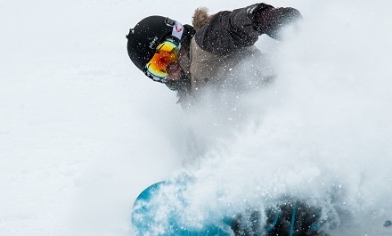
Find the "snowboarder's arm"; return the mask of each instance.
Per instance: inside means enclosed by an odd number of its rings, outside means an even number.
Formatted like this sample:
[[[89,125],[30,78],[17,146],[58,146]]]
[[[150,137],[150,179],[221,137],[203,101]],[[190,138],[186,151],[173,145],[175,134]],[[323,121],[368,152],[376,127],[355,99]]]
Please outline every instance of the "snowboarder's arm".
[[[222,11],[214,15],[208,23],[198,30],[195,36],[196,43],[204,50],[220,56],[228,55],[233,51],[242,48],[251,46],[258,40],[258,36],[262,34],[266,34],[274,38],[278,37],[277,33],[280,27],[289,22],[302,16],[300,14],[295,8],[275,8],[269,4],[260,3],[232,11]]]

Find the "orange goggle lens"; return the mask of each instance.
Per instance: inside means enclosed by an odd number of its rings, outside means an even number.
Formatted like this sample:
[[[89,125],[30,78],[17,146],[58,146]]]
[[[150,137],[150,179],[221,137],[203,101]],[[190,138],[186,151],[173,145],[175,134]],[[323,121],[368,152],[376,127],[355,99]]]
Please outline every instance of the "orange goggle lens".
[[[176,62],[179,58],[179,48],[177,45],[170,41],[166,41],[158,45],[156,52],[150,61],[148,62],[146,66],[147,72],[154,80],[160,80],[166,78],[168,74],[167,69],[167,68],[171,63]]]

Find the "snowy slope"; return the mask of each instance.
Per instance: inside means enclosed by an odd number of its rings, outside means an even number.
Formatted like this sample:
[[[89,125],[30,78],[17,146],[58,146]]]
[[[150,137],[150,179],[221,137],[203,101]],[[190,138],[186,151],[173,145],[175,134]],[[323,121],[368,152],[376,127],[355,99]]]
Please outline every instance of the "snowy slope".
[[[143,188],[154,182],[168,178],[181,169],[183,160],[187,158],[185,139],[189,125],[187,118],[176,101],[175,95],[166,88],[145,78],[129,61],[125,50],[127,30],[144,16],[155,14],[167,15],[184,23],[190,23],[193,10],[200,6],[208,6],[211,12],[240,7],[253,3],[247,0],[241,3],[237,1],[213,2],[204,0],[186,3],[174,0],[164,2],[155,0],[49,1],[3,0],[0,4],[0,80],[0,213],[0,235],[10,236],[67,235],[131,235],[129,214],[133,201]],[[294,193],[317,200],[333,189],[344,189],[343,203],[359,223],[359,227],[347,227],[331,233],[337,235],[392,235],[392,229],[381,227],[385,220],[392,218],[392,139],[391,104],[392,70],[389,64],[392,59],[392,18],[389,13],[392,3],[379,1],[368,3],[361,1],[276,1],[269,2],[277,6],[291,5],[301,10],[305,18],[301,31],[280,45],[263,37],[257,45],[263,50],[271,53],[278,73],[277,81],[262,94],[244,99],[250,107],[258,107],[240,130],[232,129],[231,123],[197,122],[193,124],[203,138],[216,134],[226,134],[213,141],[219,147],[209,151],[197,167],[187,167],[198,178],[200,185],[195,191],[201,196],[194,203],[211,202],[215,185],[231,192],[227,199],[239,199],[244,191],[248,191],[250,199],[268,194],[277,195],[286,192]],[[217,114],[210,111],[195,115],[199,121],[208,121]],[[235,136],[228,137],[225,132],[235,132]]]

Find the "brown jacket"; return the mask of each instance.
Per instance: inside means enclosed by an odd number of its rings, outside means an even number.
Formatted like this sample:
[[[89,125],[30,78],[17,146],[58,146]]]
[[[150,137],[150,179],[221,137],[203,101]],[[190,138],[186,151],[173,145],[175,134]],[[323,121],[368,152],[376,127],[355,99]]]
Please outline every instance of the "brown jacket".
[[[209,15],[206,8],[200,8],[196,10],[193,18],[193,25],[196,32],[190,42],[189,49],[189,53],[180,59],[180,64],[187,77],[187,85],[185,90],[179,90],[180,102],[189,101],[187,98],[195,97],[207,84],[213,87],[222,87],[227,88],[230,86],[236,89],[259,87],[266,82],[269,82],[274,76],[268,62],[265,57],[254,45],[261,34],[266,34],[272,38],[279,39],[279,29],[283,26],[292,21],[302,17],[298,10],[291,8],[275,8],[269,4],[260,3],[231,11],[222,11],[213,15]]]
[[[253,5],[248,7],[239,9],[232,11],[225,11],[219,12],[213,15],[209,15],[206,8],[200,8],[196,10],[192,22],[196,32],[195,36],[191,40],[189,53],[188,57],[180,61],[181,66],[190,76],[190,95],[194,95],[203,88],[206,84],[219,86],[226,78],[234,76],[238,64],[246,57],[252,57],[256,59],[256,63],[261,54],[254,44],[257,41],[260,34],[253,26],[250,10]],[[267,8],[272,6],[265,5]]]

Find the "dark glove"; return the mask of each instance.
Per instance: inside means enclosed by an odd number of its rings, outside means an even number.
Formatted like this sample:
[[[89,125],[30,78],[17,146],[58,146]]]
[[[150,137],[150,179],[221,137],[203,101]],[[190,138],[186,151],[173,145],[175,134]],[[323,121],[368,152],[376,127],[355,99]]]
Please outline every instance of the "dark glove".
[[[329,236],[320,230],[320,228],[323,223],[320,219],[321,215],[321,208],[309,205],[300,201],[289,201],[275,207],[269,208],[266,212],[266,223],[264,228],[261,227],[263,222],[261,213],[257,210],[249,209],[249,212],[237,215],[232,222],[231,228],[236,236],[257,236],[262,235],[271,236],[282,235],[305,236]]]
[[[303,18],[300,12],[295,9],[290,7],[280,8],[274,8],[270,6],[266,8],[266,4],[258,4],[264,6],[259,9],[255,9],[252,13],[253,24],[255,29],[261,34],[266,34],[271,37],[276,39],[280,39],[279,34],[279,30],[283,27],[289,24],[294,23],[299,20]]]
[[[319,230],[323,222],[320,221],[321,213],[321,209],[307,204],[299,201],[297,202],[288,203],[278,206],[278,211],[271,209],[267,211],[268,220],[267,218],[267,225],[271,225],[267,235],[289,235],[324,236],[329,236],[323,232]]]

